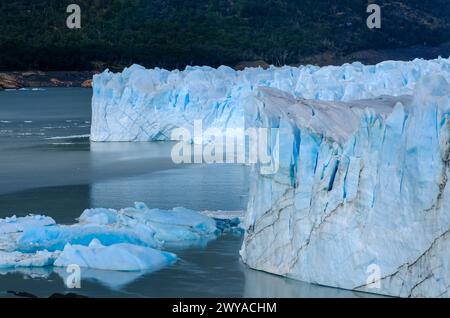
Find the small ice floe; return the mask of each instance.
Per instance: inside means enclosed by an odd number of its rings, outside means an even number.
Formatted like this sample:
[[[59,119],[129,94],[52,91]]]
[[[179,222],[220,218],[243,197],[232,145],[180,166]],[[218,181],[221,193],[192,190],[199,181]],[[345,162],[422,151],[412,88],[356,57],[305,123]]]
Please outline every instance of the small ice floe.
[[[0,120],[0,123],[6,124],[11,123],[11,121],[5,120]]]
[[[67,244],[56,260],[53,266],[61,267],[65,267],[75,263],[80,267],[105,270],[134,271],[152,270],[164,267],[175,262],[176,258],[175,254],[158,250],[148,247],[134,245],[125,243],[108,246],[102,245],[99,240],[93,239],[88,246]]]
[[[58,136],[45,138],[48,140],[57,140],[72,139],[76,139],[89,138],[90,136],[90,134],[85,134],[81,135],[77,135],[63,136]]]
[[[37,278],[44,279],[48,279],[52,273],[53,271],[52,267],[47,266],[45,267],[14,267],[0,268],[0,275],[16,274],[20,275],[26,279],[30,279],[29,278],[33,279]]]
[[[232,230],[232,231],[236,230],[240,231],[244,230],[243,225],[244,223],[245,211],[223,211],[219,210],[217,211],[206,211],[200,212],[204,215],[213,218],[216,222],[216,226],[223,232]]]
[[[30,120],[26,120],[22,122],[29,124],[27,123],[32,123],[34,122]]]
[[[51,217],[39,215],[29,215],[24,217],[18,217],[14,216],[2,219],[0,219],[0,235],[5,234],[21,232],[32,228],[48,226],[57,224]]]
[[[24,231],[34,228],[38,228],[55,225],[57,223],[51,218],[46,216],[36,215],[30,215],[25,217],[17,217],[15,216],[3,219],[0,219],[0,251],[14,251],[17,247],[17,241]]]
[[[0,251],[0,268],[4,268],[31,267],[43,267],[52,265],[55,261],[56,253],[52,253],[47,251],[39,251],[35,253],[23,253],[16,251],[12,252],[8,252]]]
[[[224,232],[238,225],[240,220],[235,217],[230,220],[213,218],[196,211],[180,207],[170,210],[150,209],[143,203],[135,203],[135,206],[119,210],[102,208],[88,209],[83,212],[76,223],[71,225],[58,225],[52,218],[32,215],[20,218],[14,217],[0,220],[0,266],[4,268],[53,266],[65,266],[69,264],[76,264],[81,267],[102,270],[135,271],[152,271],[176,262],[176,255],[165,250],[172,248],[178,248],[204,245],[209,241],[216,238]]]

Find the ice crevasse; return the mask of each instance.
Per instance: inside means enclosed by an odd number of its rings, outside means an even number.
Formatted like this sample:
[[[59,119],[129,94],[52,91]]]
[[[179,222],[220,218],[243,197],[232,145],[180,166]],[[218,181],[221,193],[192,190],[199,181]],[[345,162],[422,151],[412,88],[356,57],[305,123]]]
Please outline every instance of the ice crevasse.
[[[217,68],[188,66],[185,70],[146,69],[136,64],[120,73],[113,73],[107,70],[100,74],[94,76],[93,87],[91,138],[94,141],[136,141],[171,140],[174,128],[182,127],[192,132],[195,121],[202,121],[203,129],[212,128],[242,128],[244,123],[246,99],[257,91],[259,87],[269,87],[287,91],[299,98],[334,101],[344,101],[373,98],[382,95],[398,95],[411,94],[417,80],[428,74],[450,74],[450,60],[441,58],[429,61],[419,59],[409,62],[386,61],[376,65],[364,65],[358,62],[341,66],[315,67],[317,66],[283,67],[271,67],[266,70],[259,68],[249,68],[239,72],[225,66]]]

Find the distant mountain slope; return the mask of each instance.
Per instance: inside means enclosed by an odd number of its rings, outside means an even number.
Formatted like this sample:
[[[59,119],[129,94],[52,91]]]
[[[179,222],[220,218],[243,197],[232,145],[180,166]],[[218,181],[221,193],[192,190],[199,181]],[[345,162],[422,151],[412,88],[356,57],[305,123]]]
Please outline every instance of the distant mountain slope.
[[[366,25],[368,1],[354,0],[175,0],[14,0],[0,2],[0,70],[19,70],[30,69],[53,70],[76,70],[109,67],[117,68],[132,63],[139,63],[149,67],[183,68],[187,64],[205,64],[215,66],[222,64],[233,66],[242,61],[263,60],[271,64],[299,64],[319,54],[332,55],[335,59],[357,51],[378,49],[390,49],[418,45],[437,45],[450,40],[450,0],[412,0],[404,1],[380,0],[374,1],[382,7],[382,28],[378,30],[369,30]],[[82,8],[82,29],[72,31],[66,27],[66,5],[77,2]]]

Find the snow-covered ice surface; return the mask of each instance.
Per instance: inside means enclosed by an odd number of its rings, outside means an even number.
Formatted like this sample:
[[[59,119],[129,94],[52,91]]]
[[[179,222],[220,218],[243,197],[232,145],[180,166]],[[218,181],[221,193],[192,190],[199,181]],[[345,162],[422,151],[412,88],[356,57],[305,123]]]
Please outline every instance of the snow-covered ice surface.
[[[19,218],[15,217],[0,220],[0,268],[44,267],[49,266],[63,267],[73,264],[90,269],[128,271],[153,271],[176,262],[176,255],[165,250],[173,248],[177,249],[193,246],[202,246],[210,240],[214,239],[225,230],[221,227],[224,222],[231,227],[238,227],[239,219],[233,223],[211,218],[201,213],[181,207],[170,210],[150,209],[143,203],[138,202],[132,207],[119,210],[100,208],[85,210],[79,218],[78,223],[71,225],[58,225],[49,217],[34,215]]]
[[[182,127],[192,131],[195,120],[202,120],[204,130],[211,127],[222,129],[244,127],[244,110],[247,98],[257,91],[259,87],[270,87],[289,92],[297,97],[317,100],[342,101],[373,98],[382,95],[400,95],[411,94],[417,81],[428,74],[442,74],[447,77],[450,72],[450,60],[442,58],[430,61],[419,59],[409,62],[386,61],[374,66],[366,66],[358,62],[337,67],[333,66],[319,68],[315,66],[285,67],[272,67],[267,70],[256,68],[239,71],[223,66],[216,69],[209,67],[188,67],[183,71],[176,70],[171,72],[161,69],[146,69],[135,64],[121,73],[113,73],[108,70],[94,77],[93,88],[91,141],[133,141],[170,140],[172,130],[177,127]]]
[[[450,296],[450,188],[448,182],[450,155],[450,86],[447,60],[440,60],[441,68],[434,68],[439,61],[430,61],[430,70],[435,69],[437,74],[414,77],[418,83],[405,90],[393,85],[394,92],[404,94],[413,88],[413,96],[381,97],[376,99],[343,103],[298,99],[291,94],[268,88],[259,89],[258,95],[248,106],[252,111],[248,124],[271,128],[274,134],[271,141],[272,157],[279,156],[280,169],[272,175],[261,174],[258,166],[253,167],[249,206],[246,218],[246,231],[244,243],[240,253],[245,263],[253,268],[323,285],[404,297],[427,297]],[[390,75],[403,73],[403,69],[390,62],[393,73],[382,80],[388,85],[397,82],[397,77]],[[363,79],[361,85],[371,88],[370,79]],[[418,71],[410,69],[409,75]],[[357,93],[356,97],[367,97]]]

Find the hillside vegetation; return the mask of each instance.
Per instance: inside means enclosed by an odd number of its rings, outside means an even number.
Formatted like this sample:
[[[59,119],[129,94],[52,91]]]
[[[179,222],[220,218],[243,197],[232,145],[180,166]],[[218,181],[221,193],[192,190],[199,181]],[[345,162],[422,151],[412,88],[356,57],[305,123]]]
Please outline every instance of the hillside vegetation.
[[[361,50],[405,47],[418,44],[435,45],[450,40],[450,0],[414,0],[402,1],[380,0],[375,1],[382,7],[382,29],[369,30],[366,25],[368,1],[357,0],[132,0],[0,0],[0,71],[29,69],[52,70],[84,70],[108,67],[117,68],[134,63],[139,63],[149,67],[182,68],[187,64],[217,66],[221,64],[233,66],[242,61],[262,60],[276,65],[301,63],[318,54],[340,56]],[[66,6],[72,2],[81,6],[82,29],[71,30],[66,27]]]

